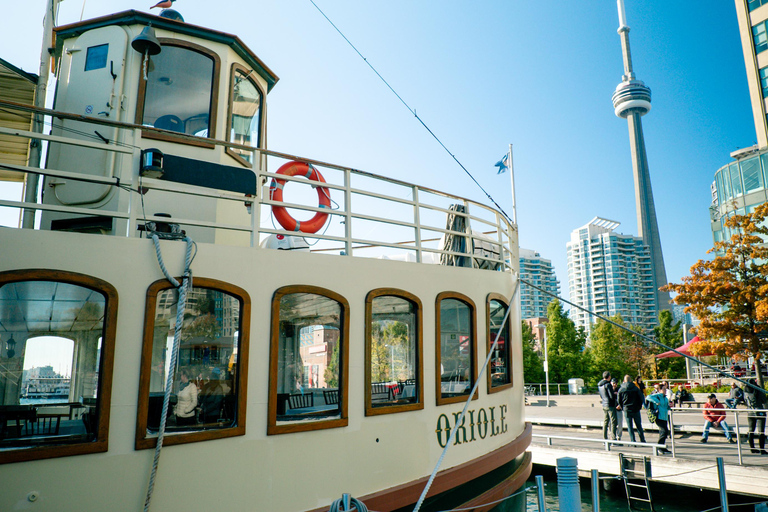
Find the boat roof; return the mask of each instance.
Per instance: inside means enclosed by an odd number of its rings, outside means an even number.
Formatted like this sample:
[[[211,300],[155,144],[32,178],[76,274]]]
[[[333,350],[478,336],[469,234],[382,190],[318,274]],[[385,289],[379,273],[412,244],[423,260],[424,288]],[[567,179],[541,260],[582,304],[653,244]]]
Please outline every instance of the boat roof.
[[[38,78],[36,74],[28,73],[0,58],[0,100],[33,105]],[[29,148],[29,139],[25,138],[0,135],[0,163],[27,165]],[[9,111],[2,109],[0,113],[0,127],[16,130],[31,130],[32,112]],[[0,170],[0,181],[24,181],[24,174],[14,171]]]
[[[106,26],[117,25],[152,25],[153,27],[228,45],[256,71],[267,83],[269,93],[279,79],[275,73],[248,48],[238,36],[187,23],[134,10],[129,10],[118,13],[57,27],[56,32],[56,43],[55,54],[57,58],[61,55],[64,40],[81,35],[85,31]]]

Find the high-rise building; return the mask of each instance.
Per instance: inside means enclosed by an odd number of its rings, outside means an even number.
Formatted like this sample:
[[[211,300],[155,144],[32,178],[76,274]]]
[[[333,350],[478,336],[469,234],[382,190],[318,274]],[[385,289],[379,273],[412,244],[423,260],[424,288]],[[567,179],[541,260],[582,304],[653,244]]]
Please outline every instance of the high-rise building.
[[[649,247],[638,237],[616,233],[619,222],[596,217],[587,224],[573,231],[567,246],[568,274],[571,303],[603,316],[620,315],[626,323],[650,330],[658,323],[658,309],[656,301],[652,263]],[[583,326],[589,335],[596,319],[578,308],[571,308],[571,318],[577,326]]]
[[[765,99],[768,98],[768,50],[768,0],[735,0],[737,17],[747,73],[750,101],[753,113],[758,148],[768,148],[768,120],[766,116],[768,109]]]
[[[615,114],[628,121],[635,191],[637,215],[638,235],[648,246],[653,270],[653,286],[655,291],[656,301],[660,308],[668,309],[670,300],[669,293],[659,290],[667,281],[662,250],[658,228],[642,127],[641,118],[651,110],[651,89],[638,79],[633,70],[629,40],[629,27],[626,23],[624,0],[617,0],[619,15],[619,26],[618,30],[621,40],[624,69],[624,74],[612,97]]]
[[[520,292],[521,302],[521,314],[523,319],[547,316],[547,306],[555,298],[551,295],[559,296],[560,284],[555,274],[554,269],[550,260],[542,258],[539,253],[532,250],[520,248],[519,253],[520,275],[521,279],[545,290],[544,292],[526,284],[525,282],[521,282]]]

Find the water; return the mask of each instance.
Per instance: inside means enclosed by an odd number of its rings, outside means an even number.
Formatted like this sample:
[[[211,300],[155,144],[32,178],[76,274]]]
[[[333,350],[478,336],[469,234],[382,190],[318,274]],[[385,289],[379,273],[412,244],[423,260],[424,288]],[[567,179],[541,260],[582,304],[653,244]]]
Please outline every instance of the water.
[[[655,512],[695,512],[710,511],[714,508],[718,512],[720,507],[720,498],[718,492],[651,482],[651,492]],[[535,465],[531,476],[526,485],[526,512],[538,512],[538,498],[534,475],[544,476],[546,511],[551,512],[559,512],[559,505],[557,497],[557,482],[554,468]],[[611,490],[607,490],[601,484],[600,497],[600,512],[630,512],[623,483],[619,480],[609,480]],[[753,503],[760,501],[760,498],[728,494],[729,508],[734,512],[751,512],[755,509]],[[580,478],[581,492],[581,512],[592,512],[591,480],[587,478]],[[490,512],[519,512],[512,502],[500,504]],[[641,504],[633,510],[647,511],[648,507]]]

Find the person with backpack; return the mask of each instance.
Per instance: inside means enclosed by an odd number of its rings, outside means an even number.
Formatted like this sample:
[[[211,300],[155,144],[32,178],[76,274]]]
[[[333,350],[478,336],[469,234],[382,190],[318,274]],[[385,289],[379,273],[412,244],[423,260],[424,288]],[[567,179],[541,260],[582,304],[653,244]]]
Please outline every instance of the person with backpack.
[[[766,412],[758,411],[768,409],[768,399],[765,391],[760,389],[755,378],[748,381],[751,386],[745,386],[744,395],[748,408],[751,410],[748,417],[749,431],[748,437],[751,453],[758,454],[768,455],[768,451],[765,450],[765,445],[766,437],[764,433],[766,418]],[[759,450],[755,448],[754,441],[756,434],[759,438]]]
[[[646,441],[644,435],[640,413],[645,403],[645,398],[641,390],[635,384],[629,375],[624,376],[624,382],[619,389],[618,395],[619,399],[619,404],[622,408],[625,414],[630,440],[635,443],[633,423],[637,429],[639,436],[640,442],[645,443]]]
[[[668,424],[669,410],[669,402],[666,396],[666,391],[664,383],[661,383],[658,390],[646,398],[647,412],[649,420],[657,425],[659,429],[659,436],[657,443],[665,446],[667,437],[670,435]],[[665,454],[672,452],[665,447],[658,450]]]

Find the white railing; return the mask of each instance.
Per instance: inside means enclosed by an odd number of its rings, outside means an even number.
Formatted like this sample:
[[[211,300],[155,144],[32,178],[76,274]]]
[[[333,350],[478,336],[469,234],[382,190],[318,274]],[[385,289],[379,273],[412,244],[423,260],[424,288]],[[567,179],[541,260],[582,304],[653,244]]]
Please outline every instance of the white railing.
[[[0,169],[120,188],[129,196],[116,210],[8,200],[0,200],[0,207],[11,207],[29,211],[52,211],[68,214],[111,217],[119,221],[119,235],[134,236],[138,226],[148,221],[168,222],[167,218],[146,215],[141,207],[141,192],[160,191],[187,202],[192,196],[240,203],[248,207],[248,223],[224,223],[206,219],[172,218],[173,223],[188,227],[250,233],[250,245],[257,248],[269,235],[301,236],[310,243],[312,252],[334,253],[349,256],[380,257],[428,263],[454,258],[453,265],[500,270],[509,269],[516,228],[497,210],[472,200],[406,182],[304,157],[176,133],[172,136],[252,152],[257,186],[256,196],[155,179],[138,178],[141,131],[166,132],[156,128],[92,118],[0,101],[0,107],[35,112],[49,119],[67,119],[118,128],[117,140],[108,143],[1,128],[0,134],[111,152],[117,162],[106,175],[100,175],[0,163]],[[280,205],[288,208],[289,213],[316,212],[329,213],[329,219],[323,231],[313,234],[300,234],[282,229],[272,218],[271,207]],[[316,207],[315,193],[305,178],[281,175],[268,171],[292,160],[310,163],[323,174],[327,183],[309,182],[312,187],[319,185],[329,190],[333,203],[332,210]],[[276,202],[270,198],[268,184],[274,178],[305,185],[292,187],[293,193],[303,195],[301,202]],[[449,217],[456,219],[452,224],[446,224]],[[456,211],[454,205],[460,205],[464,211]]]

